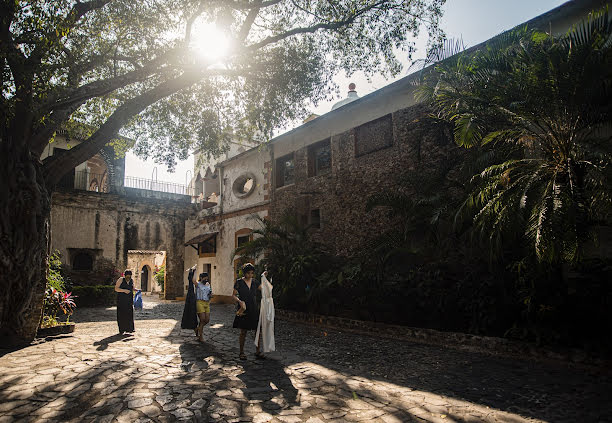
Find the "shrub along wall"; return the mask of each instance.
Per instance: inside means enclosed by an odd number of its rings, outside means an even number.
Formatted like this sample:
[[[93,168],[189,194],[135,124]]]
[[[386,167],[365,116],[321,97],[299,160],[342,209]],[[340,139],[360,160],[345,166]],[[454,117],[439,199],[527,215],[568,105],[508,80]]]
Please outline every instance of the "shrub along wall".
[[[114,290],[114,285],[97,285],[93,286],[74,286],[71,293],[77,297],[75,300],[77,307],[111,306],[116,304],[116,294]]]

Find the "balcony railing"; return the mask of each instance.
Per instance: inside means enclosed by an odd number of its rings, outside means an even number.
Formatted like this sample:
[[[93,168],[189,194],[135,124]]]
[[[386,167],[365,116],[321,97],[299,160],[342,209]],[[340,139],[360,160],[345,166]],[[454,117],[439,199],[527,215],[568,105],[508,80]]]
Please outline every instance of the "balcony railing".
[[[180,184],[173,183],[134,177],[125,176],[124,185],[125,187],[156,191],[184,195],[194,196],[194,191],[193,187]]]
[[[65,176],[60,182],[58,186],[63,188],[106,193],[110,192],[109,180],[107,174],[97,174],[85,171],[76,171]],[[124,187],[184,195],[194,196],[194,191],[193,187],[174,183],[127,176],[124,179]]]

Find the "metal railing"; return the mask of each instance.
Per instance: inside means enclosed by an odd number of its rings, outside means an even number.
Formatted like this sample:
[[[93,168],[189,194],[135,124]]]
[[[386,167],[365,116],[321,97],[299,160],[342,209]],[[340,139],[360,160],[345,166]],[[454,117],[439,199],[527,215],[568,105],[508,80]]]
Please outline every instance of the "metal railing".
[[[58,184],[59,187],[78,190],[109,193],[110,189],[108,174],[98,174],[85,171],[76,171],[65,176]],[[174,183],[128,176],[124,178],[124,187],[184,195],[195,196],[195,191],[193,187]]]
[[[195,191],[192,186],[188,186],[181,184],[134,177],[126,176],[124,179],[124,187],[156,191],[184,195],[194,196]]]

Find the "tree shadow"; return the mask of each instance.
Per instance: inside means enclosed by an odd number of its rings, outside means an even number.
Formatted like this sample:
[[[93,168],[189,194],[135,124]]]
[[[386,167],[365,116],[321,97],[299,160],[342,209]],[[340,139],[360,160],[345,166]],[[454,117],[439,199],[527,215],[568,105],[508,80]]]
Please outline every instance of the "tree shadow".
[[[238,331],[231,328],[232,313],[214,307],[210,326],[205,329],[205,343],[197,343],[192,331],[180,329],[180,309],[175,306],[170,317],[177,321],[168,335],[136,334],[135,343],[124,344],[115,340],[115,335],[93,342],[96,335],[75,333],[75,342],[56,340],[33,346],[8,357],[0,357],[0,417],[88,422],[97,417],[107,422],[119,416],[126,421],[145,419],[168,421],[183,419],[194,421],[234,421],[264,413],[275,420],[291,421],[291,415],[306,421],[311,417],[342,420],[411,422],[416,421],[488,421],[501,416],[503,421],[524,421],[534,418],[549,421],[598,421],[610,414],[612,406],[605,398],[609,394],[612,382],[607,375],[583,375],[540,364],[503,359],[369,336],[352,336],[348,345],[342,333],[297,325],[277,320],[277,344],[279,352],[262,361],[254,360],[252,336],[247,339],[247,362],[238,361]],[[566,404],[559,404],[559,395],[566,396]]]

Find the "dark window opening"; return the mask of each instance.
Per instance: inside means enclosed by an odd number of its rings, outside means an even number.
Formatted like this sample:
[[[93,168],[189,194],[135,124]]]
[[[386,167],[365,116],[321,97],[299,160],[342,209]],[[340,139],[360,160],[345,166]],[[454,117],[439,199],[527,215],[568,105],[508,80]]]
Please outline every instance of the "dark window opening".
[[[242,236],[238,236],[237,239],[237,247],[241,247],[243,245],[247,243],[251,240],[251,236],[249,235],[246,235]]]
[[[355,129],[355,157],[357,157],[390,147],[393,145],[393,130],[391,113],[378,119],[366,123],[356,128]]]
[[[332,162],[331,145],[330,140],[328,139],[317,143],[309,147],[308,156],[308,160],[309,170],[308,168],[309,177],[316,176],[328,173],[331,169]]]
[[[310,211],[310,225],[314,228],[319,229],[321,228],[321,224],[320,209],[314,209]]]
[[[280,158],[276,160],[276,187],[280,187],[292,184],[295,182],[294,162],[294,158],[293,154],[291,154]]]
[[[72,269],[78,271],[91,271],[93,268],[93,260],[91,256],[86,253],[80,252],[76,253],[73,259]]]
[[[205,241],[198,244],[198,250],[200,257],[207,256],[214,256],[216,253],[216,236],[213,236],[213,237]]]

